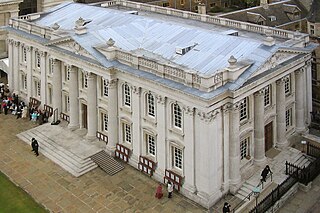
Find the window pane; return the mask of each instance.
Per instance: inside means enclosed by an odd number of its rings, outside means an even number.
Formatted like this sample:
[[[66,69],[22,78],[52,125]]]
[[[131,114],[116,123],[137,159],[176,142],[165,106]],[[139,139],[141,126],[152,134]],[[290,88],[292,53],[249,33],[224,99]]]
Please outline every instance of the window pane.
[[[124,86],[124,105],[129,106],[131,105],[131,101],[130,88],[126,83]]]
[[[178,104],[174,104],[173,107],[174,124],[175,127],[181,128],[182,126],[182,112],[180,106]]]
[[[154,117],[155,115],[155,111],[154,100],[154,96],[150,93],[148,93],[147,96],[147,107],[148,115]]]
[[[155,143],[155,139],[153,135],[151,135],[147,134],[147,138],[148,150],[148,154],[155,156],[156,151],[154,150],[156,150]]]
[[[176,147],[174,147],[174,167],[181,169],[182,169],[182,160],[183,162],[182,150]]]

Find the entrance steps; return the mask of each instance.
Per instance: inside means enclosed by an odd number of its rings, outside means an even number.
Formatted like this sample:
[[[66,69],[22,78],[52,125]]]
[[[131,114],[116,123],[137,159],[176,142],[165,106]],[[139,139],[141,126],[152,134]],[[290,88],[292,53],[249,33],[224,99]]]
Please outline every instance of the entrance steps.
[[[123,169],[124,169],[124,166],[122,165],[109,155],[103,150],[99,152],[92,156],[91,157],[92,160],[104,171],[111,176],[119,172]]]
[[[283,182],[287,177],[285,173],[285,162],[287,161],[296,165],[302,168],[310,164],[315,159],[303,153],[298,150],[291,147],[289,147],[278,155],[274,158],[269,158],[267,163],[270,167],[273,173],[272,182],[270,176],[264,184],[263,188],[259,197],[259,201],[260,201],[279,184]],[[255,166],[255,167],[252,171],[248,171],[247,173],[248,177],[244,178],[247,180],[243,184],[238,191],[235,196],[244,201],[241,207],[237,208],[236,212],[247,212],[254,207],[255,199],[252,195],[250,199],[245,199],[253,190],[260,182],[261,177],[261,173],[264,167]]]
[[[34,138],[38,141],[39,145],[39,153],[42,154],[51,160],[76,177],[78,177],[88,172],[97,167],[97,164],[89,157],[101,151],[102,149],[94,145],[94,142],[89,142],[84,139],[68,129],[55,125],[45,124],[29,130],[28,130],[17,135],[23,141],[30,145],[31,143],[31,139]]]

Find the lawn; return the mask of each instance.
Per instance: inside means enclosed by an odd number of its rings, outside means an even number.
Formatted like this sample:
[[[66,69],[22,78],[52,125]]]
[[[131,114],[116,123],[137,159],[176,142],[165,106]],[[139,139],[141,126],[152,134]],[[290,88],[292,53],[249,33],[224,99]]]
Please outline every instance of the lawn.
[[[4,174],[0,172],[0,213],[47,213],[47,212],[43,207],[38,204],[24,191],[20,188],[13,184]]]

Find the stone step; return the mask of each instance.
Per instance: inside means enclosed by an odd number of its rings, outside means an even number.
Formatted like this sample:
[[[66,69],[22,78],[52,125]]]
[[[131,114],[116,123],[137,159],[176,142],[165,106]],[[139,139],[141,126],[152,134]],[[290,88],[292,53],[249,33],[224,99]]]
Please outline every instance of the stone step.
[[[32,137],[41,139],[41,142],[39,139],[39,152],[41,153],[70,173],[76,177],[78,177],[88,172],[97,167],[97,166],[90,158],[82,159],[69,151],[58,145],[53,142],[49,139],[42,135],[32,131],[27,131],[17,135],[20,139],[29,144]]]
[[[110,156],[104,151],[101,151],[95,154],[96,155],[91,156],[91,159],[103,170],[108,174],[112,176],[113,175],[119,172],[123,169],[124,169],[123,165],[122,165]]]
[[[35,132],[28,131],[24,133],[27,137],[28,141],[31,141],[31,138],[36,138],[38,141],[40,145],[44,145],[53,152],[61,155],[67,161],[76,163],[74,164],[80,168],[82,167],[80,166],[81,167],[78,166],[79,164],[85,166],[88,164],[89,164],[93,163],[91,159],[89,158],[82,159],[71,152],[60,146],[55,143],[51,140],[42,135],[36,134],[35,133]]]

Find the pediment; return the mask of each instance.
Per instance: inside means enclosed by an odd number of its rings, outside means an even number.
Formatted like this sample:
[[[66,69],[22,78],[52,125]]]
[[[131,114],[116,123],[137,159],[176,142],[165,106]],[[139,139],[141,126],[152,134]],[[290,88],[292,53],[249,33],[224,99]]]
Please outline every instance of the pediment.
[[[48,46],[55,46],[60,48],[74,53],[78,55],[84,56],[89,58],[94,59],[94,57],[87,51],[77,42],[71,37],[69,36],[65,36],[67,37],[64,37],[52,40],[45,45]]]
[[[296,56],[297,54],[298,53],[283,52],[279,51],[274,54],[260,66],[257,70],[252,76],[253,77],[258,75],[268,70],[273,68],[282,63]]]

